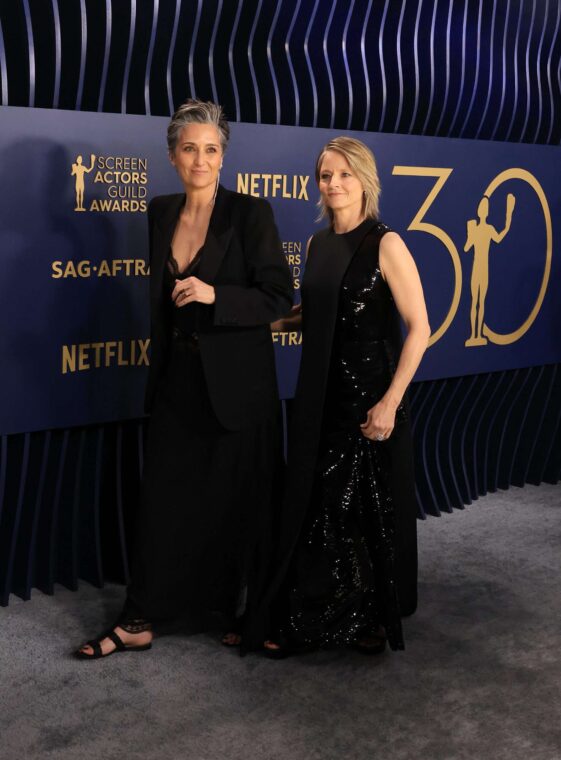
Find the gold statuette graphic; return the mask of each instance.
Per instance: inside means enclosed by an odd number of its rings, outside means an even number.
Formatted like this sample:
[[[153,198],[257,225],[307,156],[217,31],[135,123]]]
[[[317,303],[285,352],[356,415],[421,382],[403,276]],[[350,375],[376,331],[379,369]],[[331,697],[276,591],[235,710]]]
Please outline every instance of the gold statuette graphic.
[[[504,239],[510,229],[515,202],[515,196],[509,192],[506,201],[506,217],[504,229],[499,233],[492,224],[487,223],[489,211],[489,197],[483,196],[477,208],[478,220],[472,219],[467,222],[467,237],[464,247],[464,253],[473,247],[473,262],[471,278],[471,308],[470,312],[471,332],[470,338],[465,342],[465,347],[481,346],[486,345],[489,340],[483,335],[484,329],[485,301],[489,284],[489,254],[491,242],[498,244]]]
[[[76,162],[72,164],[72,170],[71,175],[76,177],[75,183],[76,203],[75,211],[84,211],[86,210],[83,205],[85,181],[84,180],[84,175],[91,172],[95,165],[96,156],[91,153],[90,160],[91,164],[89,168],[85,166],[81,155],[77,155]]]

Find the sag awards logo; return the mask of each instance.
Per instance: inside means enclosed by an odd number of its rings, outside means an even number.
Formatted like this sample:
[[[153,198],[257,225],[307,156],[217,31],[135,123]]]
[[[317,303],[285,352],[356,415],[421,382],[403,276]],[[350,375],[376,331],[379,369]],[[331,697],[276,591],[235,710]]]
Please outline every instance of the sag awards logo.
[[[463,252],[472,256],[470,287],[471,300],[469,322],[469,333],[464,344],[468,348],[485,346],[490,342],[497,345],[506,345],[516,342],[530,329],[541,309],[550,278],[552,258],[552,218],[547,198],[542,187],[534,175],[522,168],[511,168],[500,173],[489,183],[478,203],[476,217],[467,221],[467,231]],[[497,333],[485,320],[485,306],[490,286],[489,277],[489,259],[494,247],[499,246],[509,233],[516,204],[516,196],[510,191],[506,197],[505,222],[501,232],[488,222],[489,213],[495,191],[504,184],[513,181],[522,182],[529,186],[538,198],[541,207],[546,236],[545,258],[540,286],[532,308],[519,325],[509,333]],[[444,229],[426,219],[427,213],[454,170],[447,168],[408,166],[394,166],[392,174],[401,176],[434,177],[436,181],[408,227],[408,230],[423,232],[439,240],[449,254],[453,266],[454,285],[450,306],[443,322],[434,329],[429,345],[436,343],[447,331],[457,314],[462,290],[462,269],[460,255],[454,242]]]
[[[74,179],[75,201],[74,212],[123,212],[128,213],[145,212],[147,207],[146,201],[148,177],[147,159],[127,156],[97,156],[91,153],[88,167],[84,162],[83,155],[78,155],[72,164],[71,175]],[[86,175],[90,175],[86,181]]]

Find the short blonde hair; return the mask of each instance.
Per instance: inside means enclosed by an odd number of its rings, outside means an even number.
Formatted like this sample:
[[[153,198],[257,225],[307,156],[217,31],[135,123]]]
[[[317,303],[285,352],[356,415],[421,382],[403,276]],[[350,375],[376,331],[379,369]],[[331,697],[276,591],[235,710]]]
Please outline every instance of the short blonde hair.
[[[378,218],[379,208],[379,198],[381,190],[375,159],[371,150],[362,142],[354,138],[346,136],[340,136],[329,141],[322,149],[316,161],[315,175],[316,181],[319,185],[321,165],[326,151],[336,151],[344,157],[364,188],[363,212],[366,218]],[[321,196],[317,204],[320,211],[318,221],[326,217],[333,222],[333,211],[325,205]]]

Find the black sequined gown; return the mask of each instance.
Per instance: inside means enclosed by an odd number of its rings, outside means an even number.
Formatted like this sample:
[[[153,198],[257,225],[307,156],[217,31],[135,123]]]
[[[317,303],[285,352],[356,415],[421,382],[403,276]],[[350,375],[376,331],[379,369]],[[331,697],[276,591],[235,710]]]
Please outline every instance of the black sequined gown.
[[[396,523],[393,485],[400,476],[406,480],[396,498],[410,500],[406,508],[411,515],[414,496],[410,456],[410,439],[406,408],[401,404],[396,416],[396,427],[388,442],[375,442],[365,438],[359,428],[368,410],[382,397],[390,382],[398,359],[401,342],[397,311],[388,286],[382,278],[378,264],[379,241],[388,228],[371,219],[345,235],[336,235],[331,231],[324,239],[326,245],[347,245],[353,254],[340,287],[313,485],[305,519],[291,561],[282,597],[284,601],[281,627],[284,637],[294,645],[326,645],[350,644],[383,625],[391,648],[403,649],[396,562]],[[314,283],[310,281],[308,291],[303,293],[305,315],[306,301],[314,300]],[[296,419],[294,436],[305,435]],[[304,348],[315,336],[304,332]],[[319,261],[322,238],[313,254]],[[411,545],[416,571],[416,547]],[[306,397],[296,400],[305,408]]]

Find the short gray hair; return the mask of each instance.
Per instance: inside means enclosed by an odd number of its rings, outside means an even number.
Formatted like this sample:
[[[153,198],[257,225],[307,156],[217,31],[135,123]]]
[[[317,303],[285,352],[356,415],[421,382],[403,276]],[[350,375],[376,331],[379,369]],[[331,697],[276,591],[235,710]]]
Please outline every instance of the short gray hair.
[[[178,142],[181,131],[187,125],[191,123],[211,124],[216,127],[219,135],[222,152],[225,152],[228,143],[230,132],[229,124],[224,116],[222,107],[212,102],[195,99],[189,99],[175,111],[168,126],[167,135],[168,149],[170,153],[174,152]]]

